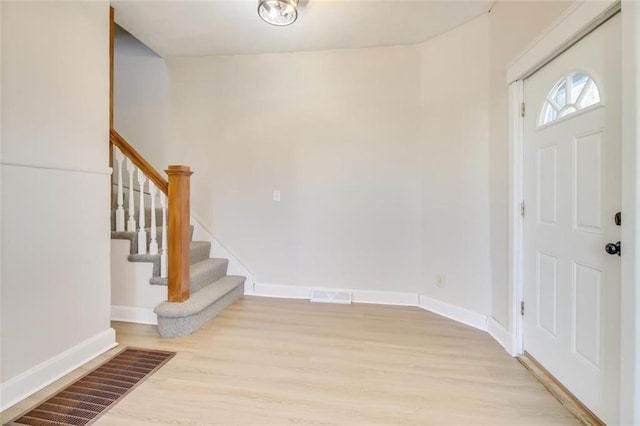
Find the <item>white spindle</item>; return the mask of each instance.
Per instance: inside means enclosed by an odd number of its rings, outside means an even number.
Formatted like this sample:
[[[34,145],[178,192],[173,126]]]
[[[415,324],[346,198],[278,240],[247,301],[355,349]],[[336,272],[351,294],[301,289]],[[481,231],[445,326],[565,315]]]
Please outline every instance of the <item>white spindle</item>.
[[[127,169],[129,176],[129,186],[128,209],[128,213],[129,217],[127,225],[127,232],[136,232],[135,211],[134,189],[133,186],[133,177],[135,170],[135,165],[131,160],[127,158]]]
[[[118,178],[117,185],[117,197],[116,220],[116,231],[120,232],[125,230],[125,214],[123,206],[123,189],[122,174],[123,162],[125,158],[121,151],[115,146],[115,157],[117,164],[117,174]]]
[[[139,217],[138,246],[138,254],[147,254],[147,236],[145,228],[145,219],[144,196],[144,185],[146,181],[146,177],[139,168],[138,171],[138,179],[140,196],[139,200]]]
[[[167,199],[165,194],[161,192],[160,195],[160,202],[162,210],[162,243],[160,260],[161,270],[161,277],[166,279],[167,275],[167,262],[168,258],[167,253],[167,217],[166,213],[167,203]]]
[[[153,182],[152,183],[150,179],[149,184],[149,190],[151,201],[151,215],[150,234],[151,238],[149,248],[149,254],[154,255],[158,255],[158,250],[156,222],[156,211],[155,204],[157,189]]]

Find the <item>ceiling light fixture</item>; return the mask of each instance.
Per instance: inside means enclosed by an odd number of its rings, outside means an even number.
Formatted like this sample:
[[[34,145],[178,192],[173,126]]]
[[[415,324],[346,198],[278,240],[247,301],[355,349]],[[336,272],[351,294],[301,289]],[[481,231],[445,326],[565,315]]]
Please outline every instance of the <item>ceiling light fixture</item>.
[[[259,0],[258,12],[259,16],[267,23],[278,26],[284,26],[292,24],[297,18],[298,12],[297,13],[298,0]]]

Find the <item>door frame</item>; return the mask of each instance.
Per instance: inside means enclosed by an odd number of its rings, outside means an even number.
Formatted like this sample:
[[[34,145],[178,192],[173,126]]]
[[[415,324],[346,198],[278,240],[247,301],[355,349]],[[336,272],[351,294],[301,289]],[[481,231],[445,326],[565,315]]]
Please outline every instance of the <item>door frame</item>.
[[[636,150],[640,137],[640,4],[630,0],[613,0],[599,1],[577,0],[545,31],[514,60],[507,68],[509,139],[508,245],[509,325],[504,345],[513,356],[523,353],[523,319],[520,313],[523,296],[523,241],[524,231],[521,204],[523,197],[524,167],[523,148],[524,140],[522,110],[524,80],[571,46],[615,13],[621,10],[622,26],[622,80],[623,84],[622,103],[622,209],[624,217],[620,235],[625,254],[621,258],[621,362],[620,393],[620,424],[640,424],[640,350],[636,350],[636,343],[640,344],[640,307],[640,281],[640,210],[636,206],[640,199],[638,182],[640,178],[640,150]],[[535,106],[530,106],[530,113],[535,113]]]

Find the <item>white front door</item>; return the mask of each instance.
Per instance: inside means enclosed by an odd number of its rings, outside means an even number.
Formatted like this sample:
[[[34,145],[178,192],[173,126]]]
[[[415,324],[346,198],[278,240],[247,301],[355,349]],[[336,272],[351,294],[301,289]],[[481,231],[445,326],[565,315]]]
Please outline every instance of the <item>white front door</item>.
[[[620,240],[620,228],[613,220],[621,205],[621,58],[620,17],[619,13],[523,82],[526,115],[524,121],[524,191],[526,211],[524,219],[524,349],[539,362],[602,420],[609,424],[617,424],[619,419],[620,341],[620,256],[606,253],[605,246]]]

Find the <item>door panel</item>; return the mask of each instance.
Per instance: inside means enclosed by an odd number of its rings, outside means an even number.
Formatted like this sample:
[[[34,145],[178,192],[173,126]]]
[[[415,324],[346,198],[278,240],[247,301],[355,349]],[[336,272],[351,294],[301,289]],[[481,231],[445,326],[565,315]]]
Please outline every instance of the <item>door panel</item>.
[[[540,222],[550,225],[556,224],[557,218],[557,144],[540,148],[538,158],[539,158],[538,175],[540,180],[539,187],[539,212]]]
[[[588,135],[576,137],[574,144],[575,160],[574,180],[575,184],[573,195],[576,204],[574,210],[574,223],[575,229],[580,231],[601,233],[602,214],[602,169],[601,142],[602,130]]]
[[[573,350],[596,369],[600,369],[601,337],[601,317],[600,313],[602,304],[601,295],[602,270],[584,264],[574,263],[574,277],[572,297],[575,318],[572,322],[572,336]]]
[[[538,253],[538,279],[537,283],[539,304],[538,319],[538,326],[545,330],[553,336],[557,336],[557,275],[558,271],[557,264],[557,258],[546,254]]]

